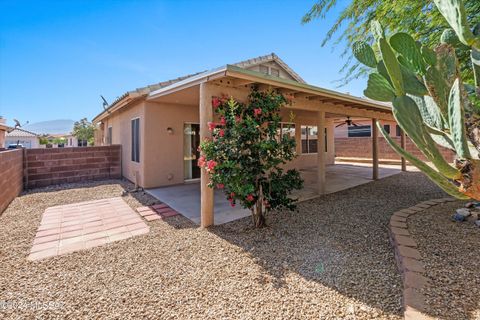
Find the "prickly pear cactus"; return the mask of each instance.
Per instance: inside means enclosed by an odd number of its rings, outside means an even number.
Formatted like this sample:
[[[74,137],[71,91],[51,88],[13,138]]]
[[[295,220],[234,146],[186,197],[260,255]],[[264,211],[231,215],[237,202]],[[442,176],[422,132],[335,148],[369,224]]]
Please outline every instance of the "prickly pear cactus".
[[[433,50],[416,42],[411,36],[405,33],[397,33],[387,39],[385,32],[377,21],[373,22],[371,28],[379,50],[379,57],[375,56],[374,52],[368,43],[361,41],[353,44],[353,54],[359,61],[372,69],[364,94],[373,100],[392,102],[393,114],[398,123],[417,147],[433,165],[432,167],[402,149],[392,140],[379,123],[377,125],[391,147],[410,162],[416,166],[445,191],[451,195],[461,199],[473,198],[480,201],[480,140],[472,139],[472,132],[478,132],[480,138],[480,121],[472,123],[466,120],[465,113],[480,107],[475,105],[480,99],[480,25],[472,32],[467,24],[462,0],[434,0],[439,10],[452,28],[446,29],[441,38],[441,43]],[[459,46],[468,47],[471,53],[476,83],[475,88],[463,85],[454,49]],[[453,163],[448,163],[442,156],[437,145],[452,149],[458,155]]]

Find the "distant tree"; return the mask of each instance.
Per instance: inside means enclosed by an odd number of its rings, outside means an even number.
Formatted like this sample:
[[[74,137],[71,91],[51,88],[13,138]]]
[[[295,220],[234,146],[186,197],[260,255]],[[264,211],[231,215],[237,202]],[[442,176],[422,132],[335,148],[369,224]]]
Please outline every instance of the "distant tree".
[[[371,0],[351,0],[349,5],[340,13],[322,41],[322,47],[328,42],[333,41],[334,47],[342,42],[346,42],[341,56],[346,59],[341,71],[343,78],[339,80],[342,85],[352,80],[368,75],[368,69],[359,64],[353,57],[350,49],[354,42],[361,40],[371,43],[373,42],[372,34],[370,28],[372,20],[379,20],[385,28],[392,32],[405,32],[409,34],[416,40],[420,41],[425,45],[432,47],[438,43],[444,29],[449,28],[448,24],[435,6],[432,0],[397,0],[393,1]],[[303,18],[301,23],[307,23],[316,19],[324,19],[333,7],[337,4],[337,0],[318,0]],[[469,48],[460,47],[456,51],[460,63],[463,81],[473,84],[473,76]],[[474,26],[480,21],[480,0],[465,0],[464,2],[469,25]],[[340,34],[341,26],[347,24]],[[333,40],[334,34],[338,34],[337,38]]]
[[[75,121],[72,134],[79,140],[85,140],[87,141],[89,145],[93,145],[94,139],[94,132],[95,128],[94,125],[85,118],[84,118],[79,121]]]

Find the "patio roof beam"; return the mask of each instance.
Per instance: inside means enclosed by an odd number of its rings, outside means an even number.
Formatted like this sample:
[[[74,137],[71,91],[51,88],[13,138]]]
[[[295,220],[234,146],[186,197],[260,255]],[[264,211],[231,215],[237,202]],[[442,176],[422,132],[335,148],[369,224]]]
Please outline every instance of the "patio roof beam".
[[[233,82],[233,86],[236,87],[248,87],[248,85],[255,83],[253,80],[247,79],[234,79]]]
[[[308,111],[312,111],[316,112],[320,110],[330,113],[348,116],[354,117],[365,118],[375,118],[388,121],[394,121],[393,115],[391,113],[375,111],[349,107],[341,105],[336,105],[329,103],[322,103],[318,101],[308,100],[300,101],[294,100],[291,106],[287,105],[286,108],[297,109]]]

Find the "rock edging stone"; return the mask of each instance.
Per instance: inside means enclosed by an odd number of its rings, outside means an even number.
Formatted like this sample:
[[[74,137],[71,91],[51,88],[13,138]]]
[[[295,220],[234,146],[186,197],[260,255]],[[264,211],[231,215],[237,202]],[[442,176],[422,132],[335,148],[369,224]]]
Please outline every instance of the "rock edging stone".
[[[414,206],[396,212],[390,217],[389,229],[390,239],[394,248],[397,265],[402,276],[404,289],[403,294],[404,317],[406,320],[417,319],[422,319],[429,320],[435,318],[426,315],[425,298],[422,292],[422,288],[429,282],[425,275],[425,267],[420,253],[417,248],[417,244],[408,231],[408,218],[413,215],[421,212],[434,206],[442,203],[456,201],[454,198],[442,198],[421,202]]]

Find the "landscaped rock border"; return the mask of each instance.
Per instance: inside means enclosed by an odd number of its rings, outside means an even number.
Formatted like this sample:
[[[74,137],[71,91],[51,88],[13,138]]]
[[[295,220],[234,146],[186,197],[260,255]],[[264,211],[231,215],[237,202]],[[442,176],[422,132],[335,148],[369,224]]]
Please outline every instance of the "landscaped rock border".
[[[408,230],[407,220],[410,216],[423,211],[441,203],[456,201],[456,199],[450,198],[442,198],[421,202],[414,206],[395,212],[390,219],[389,228],[390,238],[394,248],[397,265],[402,276],[404,288],[403,296],[404,314],[404,319],[435,319],[425,314],[425,299],[421,289],[426,285],[428,280],[425,276],[425,270],[421,255],[417,248],[417,244],[411,236]]]

